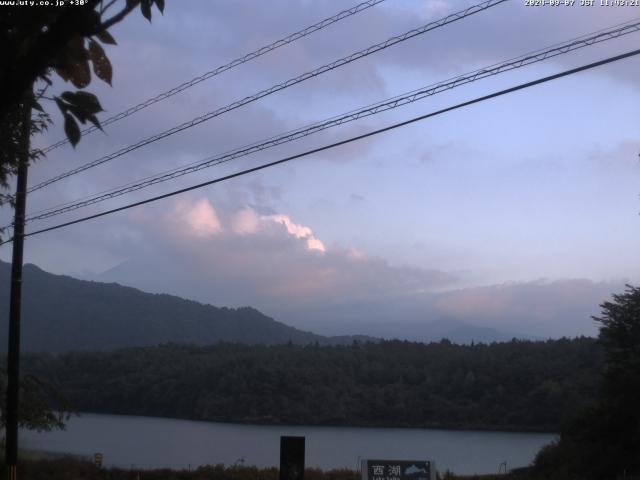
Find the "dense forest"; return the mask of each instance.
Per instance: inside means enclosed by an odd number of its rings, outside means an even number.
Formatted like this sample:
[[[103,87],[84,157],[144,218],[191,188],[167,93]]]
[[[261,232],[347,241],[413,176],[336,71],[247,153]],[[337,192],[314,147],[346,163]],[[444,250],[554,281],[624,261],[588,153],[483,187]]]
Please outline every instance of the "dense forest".
[[[428,427],[510,430],[557,431],[563,422],[595,398],[602,354],[594,338],[576,338],[540,342],[516,341],[490,344],[458,345],[445,341],[428,344],[393,341],[335,346],[252,346],[236,344],[220,344],[208,347],[168,345],[125,349],[112,352],[81,352],[58,355],[32,354],[26,356],[23,363],[25,370],[54,382],[77,411],[171,417],[212,421],[293,424]]]

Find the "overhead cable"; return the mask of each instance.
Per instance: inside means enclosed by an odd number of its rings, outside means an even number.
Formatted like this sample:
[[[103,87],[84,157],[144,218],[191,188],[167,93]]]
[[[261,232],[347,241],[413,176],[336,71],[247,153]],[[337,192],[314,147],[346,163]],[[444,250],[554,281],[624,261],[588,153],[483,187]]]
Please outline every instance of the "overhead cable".
[[[340,146],[370,137],[455,110],[521,90],[584,71],[634,56],[640,54],[640,48],[632,51],[558,73],[502,90],[439,110],[360,135],[284,158],[217,178],[181,189],[109,210],[27,233],[25,237],[31,236],[55,230],[101,217],[174,196],[245,175]],[[0,245],[13,241],[13,238],[0,243]]]
[[[320,67],[251,95],[186,122],[140,141],[78,167],[44,181],[28,189],[28,194],[41,189],[51,184],[97,166],[174,134],[203,123],[223,114],[287,88],[380,51],[417,36],[483,11],[507,1],[508,0],[487,0],[481,3],[449,15],[441,19],[408,31],[403,34],[392,37],[383,42],[376,44]]]
[[[468,83],[516,69],[559,56],[584,47],[616,38],[634,32],[640,31],[640,19],[635,22],[620,27],[602,31],[594,35],[583,37],[579,40],[571,40],[553,47],[527,54],[437,83],[337,116],[258,142],[184,166],[117,187],[113,189],[27,215],[26,222],[45,219],[114,198],[192,173],[314,134],[327,129],[409,104]]]
[[[237,58],[226,64],[219,66],[214,69],[144,101],[110,117],[100,122],[102,127],[116,122],[150,106],[173,96],[200,83],[235,67],[255,59],[269,52],[298,40],[342,20],[374,6],[387,0],[368,0],[336,14],[263,47]],[[43,149],[44,154],[70,142],[65,138]],[[92,125],[80,131],[83,136],[98,130],[96,126]]]

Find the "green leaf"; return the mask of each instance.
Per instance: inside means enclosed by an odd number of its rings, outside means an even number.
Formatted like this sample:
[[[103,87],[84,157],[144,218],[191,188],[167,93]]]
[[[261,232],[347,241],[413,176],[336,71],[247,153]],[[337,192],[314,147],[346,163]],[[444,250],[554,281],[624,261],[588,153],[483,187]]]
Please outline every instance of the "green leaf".
[[[87,92],[79,91],[75,93],[75,103],[84,108],[88,112],[92,114],[104,111],[98,99],[94,94]]]
[[[88,116],[87,112],[78,107],[74,105],[69,105],[68,111],[76,117],[80,122],[80,123],[85,124],[88,118]]]
[[[89,53],[93,66],[93,70],[96,76],[110,85],[112,84],[112,67],[110,62],[101,46],[93,40],[90,40],[89,45]]]
[[[75,92],[66,91],[61,94],[61,98],[65,100],[66,102],[71,103],[75,103]]]
[[[70,64],[81,63],[85,61],[89,58],[88,52],[85,47],[85,40],[83,36],[77,35],[70,40],[67,44],[64,52],[65,58],[65,63]]]
[[[103,131],[103,129],[99,121],[95,115],[90,115],[89,114],[88,119],[94,126],[102,131]]]
[[[88,114],[94,114],[103,111],[102,107],[97,97],[92,93],[81,91],[72,92],[66,91],[61,94],[61,97],[70,104],[78,107]]]
[[[65,133],[71,144],[75,147],[78,143],[80,139],[81,135],[80,130],[76,121],[70,113],[64,113],[64,120],[65,118],[64,127]]]
[[[74,92],[66,91],[61,94],[61,97],[55,97],[55,101],[57,102],[59,107],[65,116],[65,120],[67,120],[67,115],[71,115],[81,123],[84,124],[89,121],[98,128],[102,130],[100,123],[95,114],[103,110],[99,101],[95,95],[91,93],[83,91],[78,91]],[[65,123],[65,129],[67,128]],[[69,139],[71,139],[68,134]]]
[[[63,115],[65,114],[68,108],[67,104],[64,103],[58,96],[54,97],[54,101],[55,101],[58,107]]]
[[[115,45],[117,44],[115,40],[107,30],[105,30],[95,35],[102,43],[106,44]]]
[[[60,67],[56,67],[55,70],[58,75],[66,82],[70,80],[70,73],[66,68]]]
[[[71,66],[70,75],[70,80],[73,85],[78,88],[84,88],[89,85],[91,80],[91,76],[90,69],[88,61],[83,61],[83,62],[74,64]]]
[[[90,83],[91,79],[90,69],[88,61],[89,59],[89,53],[85,47],[85,39],[78,34],[69,41],[56,59],[54,65],[57,73],[66,81],[70,81],[78,88],[84,88]]]
[[[141,0],[140,6],[142,14],[148,21],[151,21],[151,0]]]
[[[156,5],[160,12],[163,13],[164,11],[165,4],[165,0],[155,0]]]

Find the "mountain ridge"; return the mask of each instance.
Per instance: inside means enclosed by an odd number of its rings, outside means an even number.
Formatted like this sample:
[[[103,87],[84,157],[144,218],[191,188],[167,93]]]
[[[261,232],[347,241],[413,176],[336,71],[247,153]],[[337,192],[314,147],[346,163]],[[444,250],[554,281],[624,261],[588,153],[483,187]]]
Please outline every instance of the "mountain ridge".
[[[65,275],[51,274],[32,264],[25,264],[24,271],[22,334],[22,350],[58,353],[73,350],[106,350],[125,347],[150,346],[169,342],[199,345],[206,345],[222,342],[271,345],[288,343],[301,344],[317,343],[322,345],[350,343],[355,340],[376,340],[372,337],[358,336],[344,336],[328,337],[291,327],[270,317],[251,307],[230,308],[213,306],[163,293],[150,293],[116,283],[104,283],[78,279]],[[0,297],[0,349],[7,349],[8,289]],[[0,261],[0,278],[10,279],[10,264]]]
[[[167,293],[153,293],[119,283],[77,278],[49,273],[34,264],[25,264],[24,269],[22,336],[22,351],[58,353],[82,350],[111,350],[120,348],[153,346],[165,343],[189,344],[201,346],[223,342],[270,345],[291,343],[296,344],[342,345],[370,341],[376,342],[383,338],[425,342],[438,341],[444,338],[459,344],[478,342],[485,343],[507,341],[516,337],[503,331],[448,319],[438,319],[420,322],[420,329],[428,334],[419,339],[403,335],[399,327],[393,337],[382,334],[377,323],[361,323],[370,331],[370,335],[321,335],[307,329],[290,326],[273,318],[250,306],[233,308],[221,307]],[[8,287],[0,296],[0,351],[6,351],[9,291]],[[5,285],[9,285],[10,264],[0,261],[0,279],[5,279]]]

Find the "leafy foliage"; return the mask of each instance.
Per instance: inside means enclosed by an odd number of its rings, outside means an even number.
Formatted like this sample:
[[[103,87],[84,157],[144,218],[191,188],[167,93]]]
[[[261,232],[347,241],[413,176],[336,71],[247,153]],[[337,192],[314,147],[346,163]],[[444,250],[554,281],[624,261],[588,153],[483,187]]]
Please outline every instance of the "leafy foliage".
[[[55,429],[64,429],[66,420],[71,413],[69,403],[51,384],[31,374],[23,376],[20,382],[20,414],[19,423],[20,427],[38,431],[49,431]],[[5,369],[0,369],[0,398],[6,403],[7,373]],[[1,408],[0,413],[0,424],[5,425],[5,408]]]
[[[80,129],[75,119],[77,119],[84,125],[87,120],[92,122],[96,127],[101,128],[98,120],[96,114],[103,110],[97,98],[93,95],[86,92],[79,91],[77,92],[65,92],[59,97],[55,97],[55,101],[63,115],[65,120],[64,126],[65,132],[72,145],[76,145],[79,142],[81,135]]]
[[[620,475],[640,475],[640,288],[628,286],[625,293],[613,296],[613,301],[601,304],[602,316],[593,318],[601,324],[599,341],[604,353],[601,379],[597,402],[564,428],[558,443],[542,451],[536,460],[536,469],[549,478],[603,479],[614,478]]]
[[[593,338],[539,342],[518,341],[490,344],[456,345],[447,341],[425,344],[396,341],[327,347],[312,345],[251,346],[235,344],[223,344],[207,347],[169,345],[104,352],[77,352],[58,356],[30,355],[25,358],[25,367],[36,374],[55,379],[62,391],[78,411],[171,417],[202,420],[259,423],[382,426],[396,426],[554,431],[578,409],[589,404],[595,395],[595,373],[599,367],[599,350]]]
[[[0,186],[6,187],[8,178],[16,172],[18,162],[23,156],[24,135],[21,131],[21,111],[32,108],[39,112],[34,120],[41,123],[32,127],[29,136],[40,130],[51,121],[41,104],[42,100],[54,101],[63,115],[65,132],[70,142],[75,146],[81,137],[79,123],[84,125],[88,121],[99,127],[97,115],[102,109],[96,96],[86,91],[67,91],[58,96],[48,97],[44,94],[52,83],[51,77],[54,72],[65,81],[80,89],[88,87],[92,79],[91,71],[101,80],[111,85],[113,69],[106,53],[100,43],[111,45],[117,44],[108,29],[126,17],[130,12],[139,7],[143,15],[150,21],[154,4],[161,13],[164,9],[164,0],[132,0],[120,1],[86,0],[85,5],[75,8],[56,8],[48,6],[4,6],[0,18],[0,136]],[[32,152],[30,161],[40,156],[42,152]],[[34,93],[34,85],[39,85],[38,89]]]

